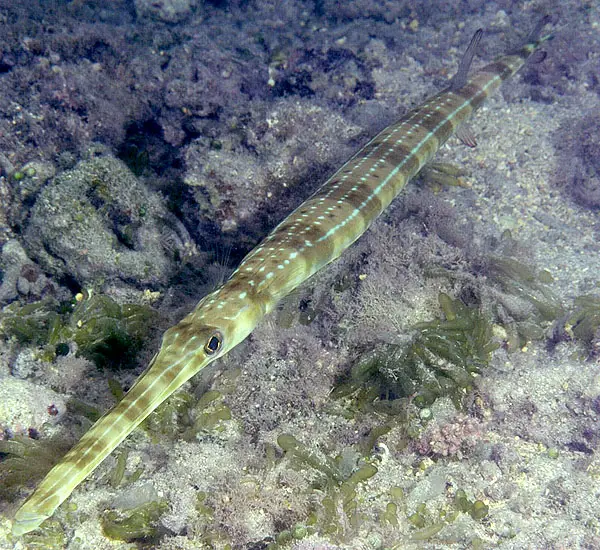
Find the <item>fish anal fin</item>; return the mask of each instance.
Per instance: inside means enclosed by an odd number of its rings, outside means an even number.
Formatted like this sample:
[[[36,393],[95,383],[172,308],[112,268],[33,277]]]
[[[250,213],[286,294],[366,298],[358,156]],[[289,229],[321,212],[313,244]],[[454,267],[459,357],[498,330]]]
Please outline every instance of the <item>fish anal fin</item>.
[[[537,50],[528,58],[527,63],[530,64],[537,64],[541,63],[545,60],[547,56],[547,52],[543,50]]]
[[[473,132],[469,126],[464,124],[458,128],[455,135],[461,142],[469,147],[473,148],[477,146],[477,142]]]

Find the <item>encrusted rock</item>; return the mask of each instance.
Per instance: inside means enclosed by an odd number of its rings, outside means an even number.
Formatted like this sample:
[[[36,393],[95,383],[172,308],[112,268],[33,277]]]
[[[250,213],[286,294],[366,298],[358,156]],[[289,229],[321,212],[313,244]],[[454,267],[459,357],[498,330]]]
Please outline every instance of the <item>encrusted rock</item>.
[[[112,157],[101,157],[81,162],[72,170],[62,173],[42,190],[32,210],[30,221],[24,233],[26,245],[31,256],[46,270],[56,275],[73,277],[81,284],[97,283],[109,279],[118,279],[144,285],[165,283],[176,269],[175,254],[186,255],[193,247],[185,229],[165,207],[160,196],[149,191],[129,170],[124,163]]]

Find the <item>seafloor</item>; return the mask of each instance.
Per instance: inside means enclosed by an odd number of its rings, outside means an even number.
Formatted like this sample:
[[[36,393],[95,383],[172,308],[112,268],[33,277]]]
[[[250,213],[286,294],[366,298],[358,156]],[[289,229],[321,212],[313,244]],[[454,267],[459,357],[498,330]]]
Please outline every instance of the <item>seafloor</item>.
[[[600,5],[596,0],[561,2],[432,2],[371,0],[298,2],[166,0],[1,2],[0,9],[0,240],[1,244],[0,444],[32,440],[37,448],[20,463],[14,447],[0,445],[0,548],[316,549],[469,548],[537,549],[600,548],[600,461],[596,458],[600,437]],[[57,451],[46,450],[74,443],[91,423],[81,403],[100,411],[110,408],[121,388],[128,388],[158,347],[160,332],[178,320],[268,232],[374,133],[446,85],[475,29],[486,29],[474,68],[517,45],[546,11],[552,16],[546,60],[528,66],[482,107],[471,123],[478,145],[472,150],[452,138],[437,157],[462,169],[464,187],[435,186],[425,178],[414,183],[337,262],[306,283],[211,372],[192,381],[170,408],[129,437],[71,496],[42,535],[11,536],[11,517]],[[402,396],[404,370],[389,365],[372,379],[346,381],[348,373],[373,346],[409,344],[427,321],[443,318],[440,291],[479,314],[496,349],[489,355],[476,349],[479,335],[457,331],[478,354],[480,372],[465,384],[449,387],[433,404],[419,401],[420,387]],[[112,364],[88,352],[80,330],[95,317],[82,317],[57,335],[48,329],[47,304],[72,303],[100,295],[119,303],[152,306],[156,313],[143,337],[124,341],[141,349]],[[127,536],[112,517],[156,501],[155,516]],[[434,353],[431,363],[455,366],[461,361]],[[43,317],[26,317],[27,304]]]

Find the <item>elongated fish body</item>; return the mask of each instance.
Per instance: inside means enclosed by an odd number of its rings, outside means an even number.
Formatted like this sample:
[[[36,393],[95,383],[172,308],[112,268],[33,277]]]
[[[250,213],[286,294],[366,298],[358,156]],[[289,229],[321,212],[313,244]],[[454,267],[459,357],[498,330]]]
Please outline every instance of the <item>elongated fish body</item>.
[[[476,33],[450,86],[384,129],[349,160],[307,200],[283,221],[247,256],[225,284],[201,300],[194,310],[164,334],[160,349],[148,368],[118,404],[101,418],[45,477],[31,496],[16,513],[12,533],[19,535],[36,529],[106,457],[157,407],[191,377],[215,359],[225,354],[248,336],[260,320],[286,295],[317,271],[335,259],[361,235],[448,139],[504,80],[516,73],[548,37],[538,38],[544,19],[530,35],[524,46],[484,67],[469,78],[467,74],[481,31]]]

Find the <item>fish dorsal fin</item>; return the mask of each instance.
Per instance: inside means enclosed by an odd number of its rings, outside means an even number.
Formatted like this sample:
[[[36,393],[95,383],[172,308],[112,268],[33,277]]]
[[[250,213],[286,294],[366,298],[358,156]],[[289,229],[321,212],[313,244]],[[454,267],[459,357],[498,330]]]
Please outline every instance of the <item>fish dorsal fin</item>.
[[[478,29],[473,36],[469,45],[463,56],[459,65],[457,73],[452,78],[450,81],[450,90],[457,90],[466,85],[468,77],[468,73],[477,48],[483,34],[483,29]]]
[[[527,37],[526,42],[529,43],[537,42],[540,38],[541,32],[544,27],[548,24],[552,22],[552,17],[548,14],[543,15],[537,22],[535,26],[530,32]]]

